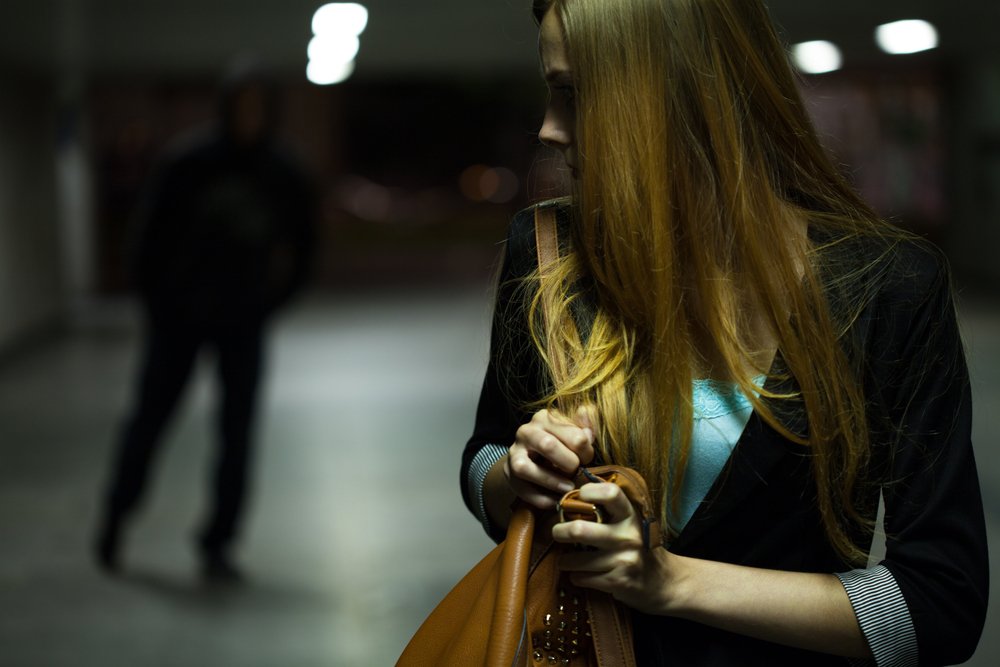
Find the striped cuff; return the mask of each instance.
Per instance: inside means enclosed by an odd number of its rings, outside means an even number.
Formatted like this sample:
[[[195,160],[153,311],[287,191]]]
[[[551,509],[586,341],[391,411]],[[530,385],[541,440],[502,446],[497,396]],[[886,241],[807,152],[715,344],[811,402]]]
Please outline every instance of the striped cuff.
[[[836,575],[844,586],[862,631],[878,667],[915,667],[918,663],[918,648],[914,626],[905,600],[890,570],[882,564],[868,569],[858,569]]]
[[[485,479],[490,469],[507,454],[509,448],[493,444],[484,445],[470,463],[466,480],[468,493],[471,500],[471,509],[488,534],[492,531],[486,510],[483,489]]]

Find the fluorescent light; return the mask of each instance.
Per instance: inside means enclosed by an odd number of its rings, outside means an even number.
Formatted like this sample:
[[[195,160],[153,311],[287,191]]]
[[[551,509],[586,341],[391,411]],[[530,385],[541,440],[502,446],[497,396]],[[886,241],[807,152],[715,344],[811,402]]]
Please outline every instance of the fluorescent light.
[[[312,21],[312,32],[317,35],[334,34],[350,34],[355,36],[359,35],[365,30],[368,20],[368,10],[363,6],[357,3],[329,3],[320,7],[314,14]]]
[[[843,59],[839,48],[832,42],[821,40],[798,43],[792,47],[792,57],[797,67],[803,72],[809,74],[819,74],[834,71],[841,68]]]
[[[938,32],[932,24],[923,20],[902,20],[878,26],[875,33],[876,41],[882,50],[891,54],[909,54],[932,49],[938,46]]]
[[[368,20],[368,9],[357,3],[328,3],[317,9],[313,16],[312,25],[314,36],[309,43],[307,49],[309,60],[307,67],[307,77],[310,82],[319,85],[332,85],[346,80],[354,72],[355,64],[354,59],[357,55],[360,47],[359,36],[366,28]]]
[[[327,62],[316,60],[312,60],[308,63],[306,73],[309,81],[317,85],[330,85],[340,83],[346,80],[353,72],[355,68],[355,62],[352,60],[345,63]]]
[[[352,35],[317,35],[312,38],[307,47],[308,58],[313,61],[336,63],[345,63],[353,60],[356,56],[360,47],[359,39]]]

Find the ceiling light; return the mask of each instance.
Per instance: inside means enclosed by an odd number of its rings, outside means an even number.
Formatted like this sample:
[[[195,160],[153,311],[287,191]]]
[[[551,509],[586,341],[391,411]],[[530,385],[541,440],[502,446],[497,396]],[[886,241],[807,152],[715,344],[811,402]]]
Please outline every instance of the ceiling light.
[[[329,3],[320,7],[314,14],[312,21],[312,32],[317,35],[332,34],[350,34],[355,36],[359,35],[365,30],[368,20],[368,10],[363,6],[357,3]]]
[[[843,59],[841,52],[837,46],[831,42],[822,40],[817,40],[797,44],[792,47],[792,57],[799,70],[808,74],[819,74],[834,71],[841,68]]]
[[[327,62],[316,60],[312,60],[308,62],[306,74],[309,81],[314,84],[319,85],[331,85],[345,81],[353,72],[355,68],[355,62],[352,60],[346,63],[331,62]]]
[[[357,3],[327,3],[315,11],[312,21],[312,30],[314,35],[307,48],[309,61],[307,67],[307,77],[310,82],[319,85],[332,85],[346,80],[354,72],[355,64],[354,59],[357,55],[360,47],[359,36],[366,28],[368,20],[368,9]]]
[[[328,61],[334,63],[346,63],[355,59],[360,47],[360,43],[357,37],[352,35],[317,35],[312,38],[307,47],[307,54],[309,59],[315,61]]]
[[[875,35],[876,41],[882,50],[891,54],[908,54],[932,49],[938,46],[938,33],[936,29],[931,23],[921,20],[902,20],[879,26],[876,30]]]

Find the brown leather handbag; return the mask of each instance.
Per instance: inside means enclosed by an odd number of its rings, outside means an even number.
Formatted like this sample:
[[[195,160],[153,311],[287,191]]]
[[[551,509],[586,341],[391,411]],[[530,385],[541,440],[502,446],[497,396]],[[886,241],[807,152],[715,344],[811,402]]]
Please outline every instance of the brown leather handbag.
[[[397,667],[445,666],[536,667],[543,665],[564,665],[578,667],[635,667],[629,610],[606,593],[574,587],[558,568],[559,555],[570,546],[553,542],[550,530],[559,517],[519,504],[514,510],[505,540],[486,556],[449,593],[422,624],[397,662]],[[662,536],[645,481],[636,471],[618,466],[605,466],[582,470],[577,482],[595,481],[619,484],[642,520],[644,544],[649,550],[661,545]],[[559,506],[563,519],[602,520],[599,507],[578,500],[578,491],[572,491],[563,498]]]

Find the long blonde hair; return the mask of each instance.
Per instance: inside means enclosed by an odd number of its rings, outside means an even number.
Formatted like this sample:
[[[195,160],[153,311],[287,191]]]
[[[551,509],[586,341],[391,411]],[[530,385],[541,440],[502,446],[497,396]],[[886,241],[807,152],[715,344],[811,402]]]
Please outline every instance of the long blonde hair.
[[[833,266],[837,242],[861,235],[893,236],[891,231],[851,190],[818,142],[800,98],[786,56],[761,0],[534,0],[537,20],[552,8],[560,19],[576,88],[575,146],[580,174],[571,204],[572,247],[533,300],[533,335],[554,389],[540,402],[570,413],[579,405],[596,405],[599,453],[607,461],[632,464],[644,473],[656,497],[667,498],[660,514],[668,522],[678,501],[689,454],[693,419],[692,382],[709,349],[714,372],[738,384],[764,420],[790,440],[809,447],[817,491],[817,503],[829,542],[846,559],[859,562],[865,555],[850,536],[856,526],[871,528],[873,518],[856,509],[869,450],[862,385],[843,348],[843,337],[864,301],[863,290],[850,291],[863,266],[848,275]],[[579,275],[590,277],[597,303],[588,335],[580,336],[570,304],[581,296],[571,287]],[[763,321],[777,343],[780,364],[768,366],[753,335],[755,318]],[[811,238],[798,246],[789,241],[808,223]],[[808,426],[804,433],[788,416],[805,412]],[[842,291],[842,313],[831,308],[831,292]],[[769,382],[762,391],[753,379],[770,371]]]

